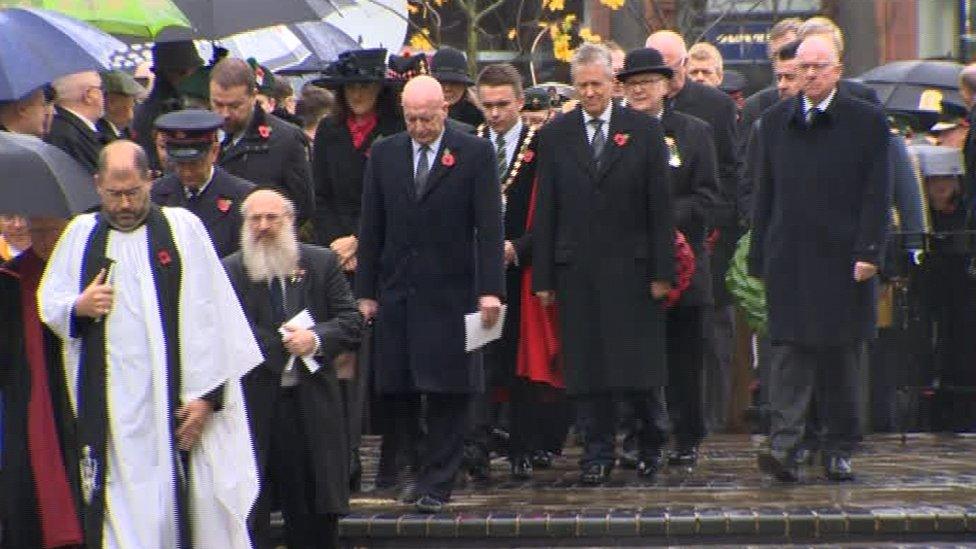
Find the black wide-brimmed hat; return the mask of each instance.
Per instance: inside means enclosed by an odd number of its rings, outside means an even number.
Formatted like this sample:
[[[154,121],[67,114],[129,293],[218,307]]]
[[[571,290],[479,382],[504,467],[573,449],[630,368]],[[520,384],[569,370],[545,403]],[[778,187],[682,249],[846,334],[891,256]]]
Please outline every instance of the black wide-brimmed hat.
[[[438,50],[432,57],[430,63],[430,67],[431,75],[439,81],[449,83],[461,83],[470,86],[476,84],[468,73],[468,64],[464,53],[459,50],[449,47],[445,47]]]
[[[653,48],[640,48],[627,53],[625,57],[623,69],[616,75],[618,79],[623,79],[633,75],[645,73],[654,73],[661,74],[669,78],[673,77],[673,69],[665,63],[663,57],[659,51]]]
[[[329,64],[322,73],[322,77],[313,81],[314,84],[324,87],[333,88],[352,83],[386,83],[386,64],[387,50],[383,48],[370,49],[352,50],[340,53],[337,60]]]

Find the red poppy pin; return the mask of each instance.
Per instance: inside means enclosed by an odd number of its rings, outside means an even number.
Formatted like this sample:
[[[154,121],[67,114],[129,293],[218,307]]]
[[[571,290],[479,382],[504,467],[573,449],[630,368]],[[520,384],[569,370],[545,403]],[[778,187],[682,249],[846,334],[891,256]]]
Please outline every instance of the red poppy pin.
[[[232,205],[232,200],[228,198],[224,197],[217,198],[216,204],[218,209],[222,214],[226,214],[230,209]]]
[[[267,125],[262,125],[257,128],[259,134],[263,139],[267,139],[270,135],[271,132],[271,128]]]
[[[172,261],[171,255],[167,249],[162,249],[157,252],[157,258],[160,264],[165,267],[169,265]]]
[[[614,141],[618,147],[622,147],[626,145],[629,140],[630,136],[628,133],[616,133],[613,137]]]
[[[534,159],[535,153],[532,149],[527,149],[524,153],[522,157],[522,159],[525,163],[529,163],[530,162]]]
[[[455,164],[456,160],[454,156],[449,149],[445,149],[441,159],[441,163],[446,167],[451,167]]]

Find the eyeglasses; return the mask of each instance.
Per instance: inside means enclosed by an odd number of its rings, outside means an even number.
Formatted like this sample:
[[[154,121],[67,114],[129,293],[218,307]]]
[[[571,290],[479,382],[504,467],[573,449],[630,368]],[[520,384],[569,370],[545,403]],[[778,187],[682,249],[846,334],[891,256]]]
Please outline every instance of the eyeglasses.
[[[648,87],[663,81],[665,78],[648,78],[640,79],[630,78],[623,82],[626,87],[635,88],[639,87],[644,88]]]
[[[250,214],[245,217],[246,221],[251,224],[258,224],[262,221],[266,221],[270,224],[276,224],[285,218],[285,214],[271,213],[266,214]]]

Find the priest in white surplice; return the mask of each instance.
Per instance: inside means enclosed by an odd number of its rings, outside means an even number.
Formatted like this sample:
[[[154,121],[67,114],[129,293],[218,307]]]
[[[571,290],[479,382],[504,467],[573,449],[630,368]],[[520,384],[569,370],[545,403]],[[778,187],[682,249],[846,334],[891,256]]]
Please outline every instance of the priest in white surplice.
[[[80,215],[69,225],[49,261],[38,294],[41,319],[66,342],[65,373],[78,423],[79,461],[80,481],[78,488],[87,548],[129,549],[250,548],[245,521],[259,489],[239,378],[263,360],[243,312],[200,220],[184,209],[152,207],[149,195],[151,185],[145,153],[130,141],[116,141],[103,149],[95,184],[103,203],[100,213]]]

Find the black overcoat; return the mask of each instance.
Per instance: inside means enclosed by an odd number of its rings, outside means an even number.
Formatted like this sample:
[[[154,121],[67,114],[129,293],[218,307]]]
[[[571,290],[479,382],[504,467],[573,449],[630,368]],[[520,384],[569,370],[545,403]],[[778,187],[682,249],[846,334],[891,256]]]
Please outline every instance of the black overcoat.
[[[294,366],[300,374],[298,393],[305,433],[310,435],[305,447],[309,450],[314,484],[308,488],[314,491],[315,513],[342,514],[348,511],[348,477],[349,455],[346,430],[336,373],[332,365],[337,354],[358,345],[362,323],[347,282],[339,269],[337,257],[329,250],[301,243],[299,267],[305,272],[300,276],[291,277],[286,281],[285,316],[288,320],[306,308],[317,323],[312,329],[321,341],[321,353],[315,358],[322,365],[314,375],[298,362]],[[259,472],[266,470],[271,435],[274,404],[279,396],[281,374],[288,357],[274,322],[267,282],[251,282],[244,270],[241,252],[224,258],[223,263],[266,360],[243,378],[243,389]]]
[[[263,111],[260,106],[256,106],[251,122],[238,143],[224,145],[219,158],[219,164],[230,173],[251,182],[260,187],[274,189],[282,193],[292,201],[297,211],[297,219],[300,223],[310,218],[314,207],[314,198],[309,157],[309,146],[308,139],[304,132],[293,125]]]
[[[608,137],[599,166],[594,162],[579,106],[544,126],[539,133],[538,193],[533,228],[533,291],[555,290],[559,312],[561,348],[565,362],[567,391],[576,394],[623,390],[638,391],[667,384],[663,306],[650,296],[651,281],[672,280],[674,273],[674,230],[667,150],[662,125],[657,119],[621,106],[614,106],[609,124]]]
[[[856,260],[880,265],[886,234],[891,185],[887,157],[889,137],[885,114],[878,108],[839,90],[826,111],[808,125],[803,117],[802,96],[776,104],[762,116],[759,137],[761,166],[758,171],[749,271],[765,280],[769,317],[769,327],[771,340],[811,346],[847,345],[875,334],[876,278],[857,284],[852,277]]]
[[[215,167],[213,178],[200,195],[191,200],[186,196],[185,189],[176,174],[168,174],[154,182],[151,193],[152,201],[161,206],[183,207],[191,211],[202,221],[210,236],[218,257],[224,257],[238,250],[240,246],[240,236],[243,220],[241,205],[246,196],[255,188],[254,184],[231,174],[219,167]]]
[[[23,254],[0,269],[0,388],[3,392],[3,446],[2,459],[3,473],[0,477],[0,519],[4,526],[2,547],[9,549],[32,549],[43,546],[39,513],[28,443],[28,409],[31,391],[31,374],[24,343],[25,334],[22,322],[19,264],[24,258]],[[74,415],[71,409],[62,362],[61,339],[42,324],[49,390],[59,442],[70,486],[78,486],[78,458]],[[79,494],[75,493],[76,509],[80,509]]]
[[[394,116],[379,116],[376,126],[366,138],[359,150],[354,147],[351,135],[344,120],[334,115],[322,120],[317,128],[313,147],[312,170],[315,187],[315,208],[314,221],[316,241],[323,246],[329,246],[337,238],[358,234],[361,207],[363,175],[370,148],[375,140],[398,133],[404,129],[402,118]]]
[[[77,116],[61,107],[56,107],[50,130],[45,139],[50,144],[54,145],[63,150],[74,159],[87,171],[92,174],[96,173],[99,154],[105,142],[104,138],[93,130],[82,120]]]
[[[523,271],[532,264],[532,232],[525,230],[537,165],[537,131],[533,131],[531,139],[526,146],[526,140],[530,134],[530,127],[524,124],[516,148],[516,153],[501,180],[504,193],[504,240],[512,242],[519,262],[506,266],[505,279],[508,309],[504,324],[502,337],[490,350],[497,360],[495,374],[499,382],[508,382],[515,374],[519,337]],[[478,128],[477,135],[486,138],[490,136],[487,126],[483,125]],[[524,146],[525,151],[517,169],[514,167]]]
[[[674,154],[669,159],[675,225],[685,236],[695,253],[696,269],[690,285],[681,296],[678,306],[694,306],[711,305],[713,300],[710,258],[705,246],[706,231],[711,225],[710,219],[713,205],[718,198],[718,176],[715,151],[711,127],[705,122],[693,116],[672,110],[665,112],[661,120],[666,136],[672,138],[678,153],[676,159]]]
[[[494,149],[486,140],[457,131],[447,126],[421,198],[415,195],[412,140],[405,131],[373,145],[365,177],[356,279],[356,296],[380,301],[374,336],[373,366],[378,390],[383,393],[427,392],[442,393],[472,393],[484,390],[484,375],[479,352],[466,353],[463,315],[477,311],[479,295],[505,296],[501,199]]]

